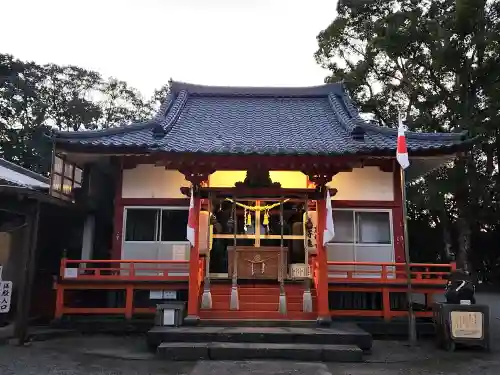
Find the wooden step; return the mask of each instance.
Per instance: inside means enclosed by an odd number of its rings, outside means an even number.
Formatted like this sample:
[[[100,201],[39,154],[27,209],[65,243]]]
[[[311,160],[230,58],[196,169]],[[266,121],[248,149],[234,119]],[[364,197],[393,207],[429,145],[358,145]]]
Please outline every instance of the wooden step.
[[[280,320],[258,319],[243,319],[235,320],[213,319],[204,319],[200,321],[199,326],[208,327],[216,326],[217,327],[235,327],[240,328],[249,327],[253,328],[262,327],[277,327],[282,328],[286,327],[297,328],[295,327],[304,328],[317,328],[317,320]]]
[[[317,317],[317,313],[305,313],[297,311],[288,311],[286,315],[282,314],[278,311],[252,311],[230,310],[220,311],[222,310],[213,311],[215,310],[200,310],[199,315],[201,319],[259,319],[282,320],[315,320]]]
[[[252,289],[240,288],[238,286],[238,292],[243,295],[279,295],[281,289],[277,288],[256,288]],[[210,288],[210,293],[217,295],[223,295],[231,293],[231,287],[226,288]],[[285,289],[285,293],[291,295],[301,295],[304,293],[304,289],[292,289],[294,290]],[[317,293],[313,290],[310,291],[313,294]],[[202,292],[203,287],[199,288]]]
[[[258,359],[308,361],[341,362],[362,362],[363,351],[358,347],[354,345],[330,345],[283,343],[219,342],[163,342],[158,347],[158,354],[163,358],[169,360],[191,361],[196,360],[247,360]]]
[[[261,295],[257,296],[239,295],[240,302],[249,302],[270,303],[274,303],[279,301],[279,294],[277,295]],[[230,293],[226,295],[222,295],[212,294],[212,300],[214,304],[221,302],[228,302],[230,299]],[[303,299],[303,295],[286,295],[287,303],[302,303]],[[316,300],[316,296],[312,295],[313,305]]]
[[[239,305],[241,311],[278,311],[279,303],[276,298],[274,302],[262,303],[260,299],[259,299],[254,302],[242,301],[241,299]],[[224,301],[213,302],[212,310],[217,311],[230,311],[230,303],[229,299]],[[287,301],[287,310],[301,312],[303,308],[303,302],[293,302]]]

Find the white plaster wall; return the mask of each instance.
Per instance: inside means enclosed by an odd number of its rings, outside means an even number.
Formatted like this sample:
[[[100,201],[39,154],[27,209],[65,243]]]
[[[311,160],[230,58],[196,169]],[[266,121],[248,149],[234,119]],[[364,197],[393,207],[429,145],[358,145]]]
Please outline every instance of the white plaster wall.
[[[175,170],[166,170],[162,167],[156,167],[152,165],[139,165],[135,168],[123,170],[122,198],[185,198],[180,192],[181,186],[189,186],[189,182],[185,180],[184,175]],[[336,175],[328,185],[339,190],[334,200],[357,200],[380,201],[390,201],[394,200],[393,177],[392,172],[383,172],[377,167],[354,168],[352,172],[342,172]],[[281,183],[284,188],[307,188],[307,178],[301,171],[271,171],[270,175],[273,181]],[[209,187],[233,187],[236,182],[243,181],[246,175],[246,171],[217,171],[209,176]]]
[[[184,186],[190,186],[189,182],[185,179],[184,175],[176,170],[166,170],[163,166],[145,165],[138,165],[136,168],[123,170],[122,195],[123,198],[186,198],[180,193],[180,188]]]
[[[360,200],[377,201],[390,201],[394,200],[393,176],[392,172],[383,172],[377,167],[366,167],[362,168],[356,168],[349,172],[342,172],[336,175],[327,185],[338,190],[334,200],[351,200],[356,201]]]

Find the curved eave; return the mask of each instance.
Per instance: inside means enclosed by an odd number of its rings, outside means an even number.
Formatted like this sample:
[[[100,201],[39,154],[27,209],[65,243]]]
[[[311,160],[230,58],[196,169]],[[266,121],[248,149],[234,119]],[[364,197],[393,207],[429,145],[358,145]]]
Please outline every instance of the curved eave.
[[[469,131],[465,130],[460,132],[442,133],[434,133],[418,132],[406,131],[405,136],[407,140],[420,140],[442,142],[454,141],[455,142],[466,142],[474,138],[467,138],[468,132]],[[357,122],[357,125],[361,128],[366,131],[372,131],[384,135],[390,136],[397,137],[398,131],[396,128],[390,128],[372,124],[365,122]]]
[[[234,155],[239,156],[250,155],[269,156],[349,156],[372,157],[394,157],[397,149],[393,148],[377,149],[371,148],[361,149],[357,152],[345,153],[312,152],[304,153],[297,153],[284,151],[270,152],[253,152],[249,153],[243,152],[198,152],[163,150],[160,142],[156,147],[152,144],[122,145],[118,144],[82,144],[60,139],[56,144],[58,149],[70,152],[97,153],[104,154],[143,154],[147,153],[182,154],[198,155],[201,157],[207,155],[230,156]],[[410,157],[422,157],[446,155],[451,155],[469,150],[474,144],[476,139],[470,139],[459,143],[444,146],[430,147],[409,150]]]
[[[152,128],[157,125],[157,121],[149,121],[134,123],[127,125],[112,128],[97,130],[75,131],[56,131],[50,136],[57,144],[61,141],[68,140],[90,139],[94,138],[98,139],[99,137],[129,133],[129,132],[147,129]]]

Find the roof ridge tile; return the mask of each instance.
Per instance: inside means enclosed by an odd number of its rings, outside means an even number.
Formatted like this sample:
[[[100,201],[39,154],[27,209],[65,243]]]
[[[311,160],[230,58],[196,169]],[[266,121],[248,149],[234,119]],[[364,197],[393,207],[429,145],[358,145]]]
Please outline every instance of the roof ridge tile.
[[[161,124],[164,129],[166,134],[170,132],[175,125],[178,118],[187,101],[189,96],[187,90],[181,90],[178,94],[166,115],[165,119],[163,120]]]
[[[269,87],[247,86],[218,86],[200,85],[176,81],[172,81],[171,87],[174,92],[187,91],[192,96],[223,96],[246,97],[316,97],[321,96],[326,97],[330,92],[342,93],[344,89],[343,85],[339,83],[330,83],[316,86],[296,87]]]

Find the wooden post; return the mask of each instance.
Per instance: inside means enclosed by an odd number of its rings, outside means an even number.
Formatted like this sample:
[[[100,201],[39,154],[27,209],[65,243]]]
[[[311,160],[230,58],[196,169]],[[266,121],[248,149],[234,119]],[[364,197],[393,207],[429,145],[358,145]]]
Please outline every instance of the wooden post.
[[[195,196],[193,200],[194,202],[194,208],[195,222],[194,226],[195,230],[195,245],[191,247],[190,253],[189,274],[188,310],[186,319],[185,320],[186,324],[197,324],[199,321],[199,291],[200,287],[199,278],[199,218],[201,206],[201,200],[199,196]]]
[[[326,248],[323,244],[323,235],[326,224],[326,208],[325,199],[317,200],[317,250],[318,272],[317,298],[318,314],[317,323],[320,325],[329,325],[331,322],[331,317],[329,309],[328,286],[327,257],[326,252]]]
[[[18,291],[17,314],[15,324],[15,336],[18,340],[18,345],[23,345],[26,339],[28,328],[28,323],[30,308],[31,296],[31,292],[35,269],[36,259],[36,254],[38,239],[38,231],[40,211],[40,202],[36,201],[33,208],[29,210],[26,218],[27,222],[26,230],[27,234],[23,248],[23,272],[22,281]]]
[[[387,281],[387,268],[384,264],[381,267],[381,276],[384,283],[384,285],[382,288],[382,303],[383,317],[385,321],[390,321],[391,319],[391,310],[390,297],[390,293],[386,285],[385,284]]]
[[[124,207],[122,201],[123,168],[123,160],[120,158],[120,162],[117,167],[118,169],[115,181],[114,209],[113,218],[113,233],[112,248],[110,256],[110,259],[114,259],[118,260],[122,258],[122,248],[124,233],[125,228],[123,228],[124,212]]]
[[[133,313],[133,308],[134,290],[133,286],[129,285],[131,286],[127,286],[126,290],[125,309],[125,318],[128,320],[132,319]]]
[[[64,305],[64,291],[65,293],[64,287],[58,283],[57,285],[56,283],[56,299],[55,316],[55,320],[59,320],[61,319],[63,315]]]
[[[185,170],[179,170],[192,185],[194,220],[195,235],[194,242],[194,246],[191,246],[190,254],[189,271],[188,304],[187,315],[184,321],[186,324],[195,325],[199,323],[199,310],[200,284],[201,282],[199,269],[200,265],[199,258],[199,219],[201,208],[200,187],[202,183],[208,180],[208,176],[215,171],[213,170],[200,167],[193,166]]]

